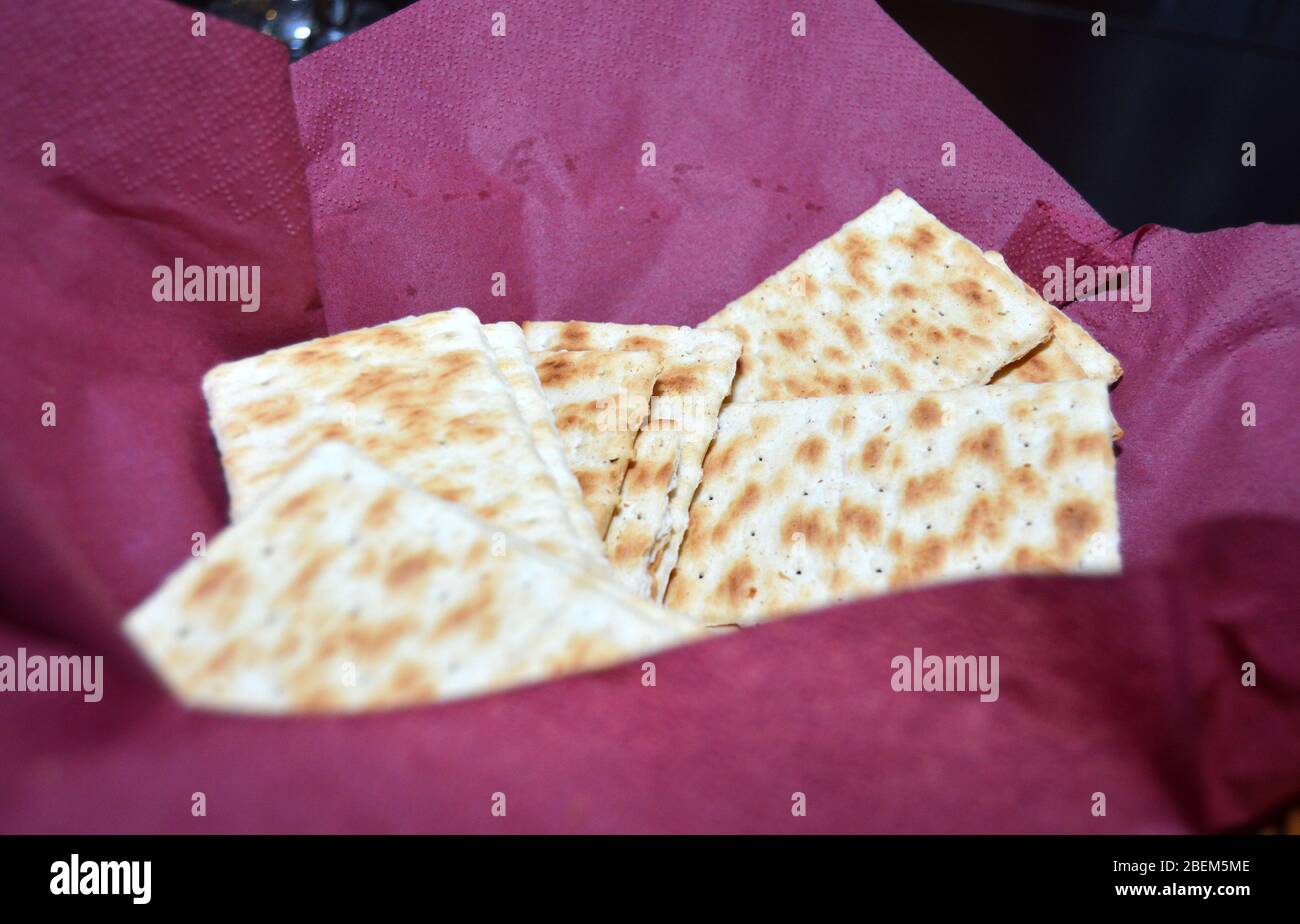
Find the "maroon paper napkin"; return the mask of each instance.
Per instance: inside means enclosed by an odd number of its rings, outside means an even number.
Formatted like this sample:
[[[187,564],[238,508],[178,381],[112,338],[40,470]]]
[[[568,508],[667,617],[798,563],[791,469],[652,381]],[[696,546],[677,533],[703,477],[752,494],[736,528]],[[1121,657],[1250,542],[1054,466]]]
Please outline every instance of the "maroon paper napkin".
[[[126,15],[84,1],[5,17],[0,51],[20,72],[3,91],[4,288],[0,492],[5,527],[0,565],[0,653],[105,655],[103,700],[66,693],[0,693],[0,831],[1205,831],[1245,824],[1300,793],[1300,633],[1294,617],[1300,544],[1300,491],[1289,467],[1297,455],[1298,229],[1258,225],[1200,236],[1149,227],[1122,237],[870,3],[816,4],[796,37],[789,10],[770,3],[555,4],[507,12],[505,36],[492,36],[492,5],[421,3],[289,68],[278,46],[213,20],[199,39],[184,9],[143,2]],[[657,686],[643,687],[638,663],[463,703],[351,719],[245,719],[188,712],[175,704],[120,639],[120,618],[224,521],[225,496],[197,382],[210,364],[319,334],[462,304],[492,319],[571,318],[694,324],[898,186],[982,247],[997,247],[1031,284],[1067,260],[1150,268],[1148,311],[1125,301],[1067,305],[1126,366],[1113,406],[1126,431],[1118,464],[1124,577],[1100,580],[1022,578],[967,583],[838,607],[655,656]],[[153,267],[184,262],[261,265],[262,307],[152,300]],[[999,656],[999,697],[893,692],[891,659],[923,654]],[[58,166],[40,166],[45,141],[57,143]],[[944,143],[956,144],[957,166],[941,166]],[[506,794],[507,816],[492,815],[493,793]],[[492,296],[493,273],[505,273],[506,296]],[[41,426],[51,400],[58,425]]]

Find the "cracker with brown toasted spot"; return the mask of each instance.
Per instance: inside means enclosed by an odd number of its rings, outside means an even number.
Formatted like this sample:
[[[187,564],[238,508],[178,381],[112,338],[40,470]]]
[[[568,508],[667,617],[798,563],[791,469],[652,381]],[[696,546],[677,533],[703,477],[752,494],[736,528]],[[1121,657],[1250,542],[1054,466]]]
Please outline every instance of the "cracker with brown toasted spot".
[[[204,376],[203,387],[230,494],[232,519],[244,517],[264,494],[317,444],[330,438],[348,443],[436,496],[463,504],[487,520],[558,555],[590,562],[565,515],[564,504],[489,348],[476,316],[460,307],[305,342],[215,367]]]
[[[1112,384],[1122,376],[1122,369],[1118,361],[1080,325],[1046,301],[1027,283],[1023,283],[1027,293],[1051,313],[1054,323],[1052,336],[1029,353],[997,372],[992,381],[998,383],[1061,381],[1082,378],[1098,378]],[[984,257],[1002,269],[1011,272],[1003,257],[995,251],[986,251]]]
[[[445,701],[598,668],[686,641],[698,635],[690,620],[632,595],[520,540],[500,544],[496,528],[456,505],[433,498],[345,445],[320,445],[246,516],[213,539],[204,557],[189,560],[127,618],[123,629],[179,700],[194,707],[251,713],[358,712]]]
[[[621,487],[616,516],[606,534],[606,553],[625,587],[642,596],[650,597],[654,592],[653,569],[656,550],[663,550],[673,538],[672,496],[680,477],[685,438],[675,421],[654,419],[638,434],[634,443],[633,456]]]
[[[597,561],[605,559],[602,542],[585,502],[582,488],[566,457],[566,447],[557,428],[551,407],[535,370],[520,327],[512,321],[483,325],[483,332],[493,351],[498,367],[511,389],[515,402],[531,433],[535,447],[554,483],[566,510],[566,518],[577,538],[580,552]]]
[[[1039,383],[1087,378],[1086,374],[1065,348],[1057,337],[1053,336],[1023,356],[999,370],[990,384]]]
[[[617,503],[632,453],[635,438],[648,416],[650,400],[661,361],[656,354],[644,351],[579,350],[538,352],[532,355],[541,385],[552,408],[567,462],[577,477],[588,513],[600,538],[604,536]]]
[[[721,414],[718,439],[708,458],[684,547],[665,602],[707,622],[756,622],[796,609],[942,581],[1017,573],[1104,573],[1118,570],[1120,560],[1110,408],[1105,381],[1079,381],[970,387],[958,390],[732,404]],[[796,588],[788,571],[789,533],[802,532],[808,545],[823,547],[826,518],[810,515],[808,483],[825,486],[813,509],[835,512],[830,540],[833,578]],[[757,509],[745,499],[750,486],[758,486]]]
[[[749,622],[826,603],[835,572],[835,521],[840,493],[840,456],[834,426],[837,398],[811,400],[731,404],[721,413],[716,439],[706,459],[703,478],[690,512],[690,522],[666,599],[670,607],[699,616],[704,624]]]
[[[1064,346],[1088,378],[1095,378],[1113,384],[1123,376],[1123,369],[1117,358],[1111,354],[1081,325],[1053,306],[1056,320],[1053,336],[1059,337]]]
[[[577,322],[528,322],[523,326],[531,349],[536,351],[594,349],[648,351],[657,355],[662,363],[655,385],[650,420],[634,442],[632,463],[623,482],[620,499],[605,536],[605,549],[625,586],[637,593],[661,601],[676,560],[689,517],[689,507],[700,479],[703,459],[715,433],[718,412],[731,387],[741,346],[730,332],[664,326]]]
[[[910,390],[938,390],[988,382],[998,370],[1043,342],[1051,332],[1051,316],[1039,303],[1027,296],[1018,278],[986,261],[976,246],[943,224],[897,189],[852,221],[702,324],[703,329],[731,329],[741,338],[744,351],[731,396],[735,402]]]
[[[845,422],[845,458],[842,502],[870,512],[870,529],[843,530],[837,562],[835,596],[844,599],[941,581],[1016,573],[1109,573],[1120,566],[1112,421],[1106,383],[1095,379],[1038,384],[1012,384],[925,394],[882,395],[856,402]],[[867,452],[868,442],[883,439]]]

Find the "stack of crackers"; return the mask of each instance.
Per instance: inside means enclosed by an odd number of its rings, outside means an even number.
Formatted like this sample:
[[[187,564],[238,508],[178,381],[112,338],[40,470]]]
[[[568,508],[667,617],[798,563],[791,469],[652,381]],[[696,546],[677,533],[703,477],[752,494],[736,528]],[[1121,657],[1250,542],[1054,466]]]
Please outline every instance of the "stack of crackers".
[[[710,627],[752,624],[798,610],[940,581],[1015,573],[1107,573],[1120,567],[1109,392],[1120,366],[1089,334],[1016,278],[996,253],[983,253],[898,190],[696,328],[575,321],[485,324],[461,307],[326,337],[216,367],[202,383],[230,494],[232,523],[129,616],[126,632],[181,701],[202,707],[249,712],[357,711],[447,700],[605,666],[703,636]]]

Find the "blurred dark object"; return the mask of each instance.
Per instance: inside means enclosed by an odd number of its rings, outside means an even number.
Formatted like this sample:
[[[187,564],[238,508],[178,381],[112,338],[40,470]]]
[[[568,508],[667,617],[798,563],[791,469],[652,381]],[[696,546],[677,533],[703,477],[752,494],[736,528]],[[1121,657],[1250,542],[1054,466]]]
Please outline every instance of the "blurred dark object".
[[[414,2],[414,0],[208,0],[184,0],[186,5],[255,29],[284,43],[294,59],[337,41]]]
[[[1295,170],[1300,141],[1300,1],[1283,0],[1132,0],[1122,3],[1087,0],[877,0],[887,13],[1122,232],[1152,222],[1194,232],[1261,221],[1300,223],[1300,171]],[[1094,11],[1106,13],[1106,37],[1092,36]],[[1255,144],[1256,167],[1242,165],[1243,143]]]

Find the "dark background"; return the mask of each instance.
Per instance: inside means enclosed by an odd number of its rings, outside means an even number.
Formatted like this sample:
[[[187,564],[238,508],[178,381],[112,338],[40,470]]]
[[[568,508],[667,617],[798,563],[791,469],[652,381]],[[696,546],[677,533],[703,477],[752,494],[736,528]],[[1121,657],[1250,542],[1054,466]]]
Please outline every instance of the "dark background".
[[[1196,232],[1254,221],[1300,224],[1300,0],[877,0],[907,32],[1073,185],[1109,222],[1125,233],[1148,222]],[[284,40],[297,58],[410,4],[411,0],[214,0],[187,4],[243,23]],[[1092,36],[1092,12],[1106,13],[1106,37]],[[1242,143],[1255,143],[1257,167],[1242,166]],[[812,18],[817,4],[805,3]]]
[[[1259,221],[1300,223],[1300,4],[1291,0],[1057,0],[1053,2],[997,0],[879,0],[888,14],[1083,195],[1111,224],[1126,232],[1149,221],[1193,232]],[[1247,140],[1256,143],[1257,167],[1243,167],[1241,145]],[[1091,36],[1093,11],[1107,13],[1105,38]]]

